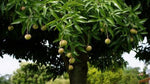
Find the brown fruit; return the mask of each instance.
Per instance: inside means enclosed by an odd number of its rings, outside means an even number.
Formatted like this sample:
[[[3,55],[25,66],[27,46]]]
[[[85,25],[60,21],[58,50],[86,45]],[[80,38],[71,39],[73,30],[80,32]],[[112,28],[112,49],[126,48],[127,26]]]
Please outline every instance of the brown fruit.
[[[105,44],[110,44],[111,40],[108,38],[106,39],[105,40]]]
[[[61,40],[59,43],[60,47],[63,47],[67,45],[67,41],[65,40]]]
[[[69,71],[73,70],[73,65],[69,65],[68,69]]]
[[[92,50],[92,46],[88,45],[86,48],[86,51],[91,51]]]
[[[38,29],[38,25],[35,24],[31,27],[34,29]]]
[[[137,30],[135,29],[130,29],[130,33],[133,34],[137,34]]]
[[[46,26],[44,24],[41,28],[42,32],[43,31],[47,30]]]
[[[12,26],[8,26],[8,30],[11,31],[15,28]]]
[[[74,59],[73,57],[69,59],[69,63],[72,64],[75,62],[75,57]]]
[[[22,12],[23,11],[27,8],[23,6],[21,8]]]
[[[27,34],[23,37],[27,40],[30,40],[31,38],[31,34]]]
[[[59,48],[58,53],[60,54],[64,53],[64,49],[63,48]]]
[[[73,57],[72,56],[72,53],[68,53],[65,55],[69,58]]]

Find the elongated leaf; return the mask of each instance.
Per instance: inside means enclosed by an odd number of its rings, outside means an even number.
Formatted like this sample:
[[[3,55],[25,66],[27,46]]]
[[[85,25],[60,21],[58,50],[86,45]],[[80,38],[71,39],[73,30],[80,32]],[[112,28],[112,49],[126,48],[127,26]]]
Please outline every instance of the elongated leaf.
[[[114,20],[110,17],[108,17],[105,19],[113,25],[115,25],[115,24]]]
[[[18,11],[14,11],[19,15],[21,16],[19,17],[26,18],[28,17],[23,13]]]
[[[91,2],[90,0],[89,2],[88,2],[85,4],[85,8],[88,7],[89,4],[90,6]]]
[[[99,9],[100,11],[101,16],[106,17],[106,13],[105,13],[104,9]]]
[[[87,51],[82,47],[78,47],[78,49],[82,52],[87,53]]]
[[[59,18],[55,12],[53,11],[55,10],[50,9],[50,11],[53,17],[55,17],[56,19],[60,19]]]
[[[87,23],[87,21],[82,19],[79,19],[75,21],[82,23]]]
[[[95,24],[92,29],[93,32],[96,28],[97,28],[98,24]]]
[[[143,19],[138,22],[142,24],[147,21],[147,19]]]
[[[108,28],[108,30],[112,37],[114,37],[114,33],[112,29],[113,28]]]
[[[45,18],[47,11],[47,7],[45,5],[43,8],[43,15]]]
[[[22,18],[18,18],[20,19],[17,19],[10,24],[19,24],[23,22],[24,21],[26,20]]]
[[[121,10],[122,10],[122,8],[120,4],[119,4],[117,0],[113,0],[113,4],[118,8]]]
[[[140,8],[141,4],[136,5],[133,9],[133,11],[136,11]]]
[[[77,31],[79,31],[79,33],[82,33],[81,28],[74,20],[74,25]]]
[[[15,0],[9,0],[9,3],[7,5],[7,10],[10,10],[14,5],[15,7]]]
[[[22,32],[21,30],[22,35],[25,33],[26,29],[27,28],[25,23],[23,23]]]
[[[50,1],[50,0],[46,3],[51,3],[56,4],[59,2],[57,1]]]

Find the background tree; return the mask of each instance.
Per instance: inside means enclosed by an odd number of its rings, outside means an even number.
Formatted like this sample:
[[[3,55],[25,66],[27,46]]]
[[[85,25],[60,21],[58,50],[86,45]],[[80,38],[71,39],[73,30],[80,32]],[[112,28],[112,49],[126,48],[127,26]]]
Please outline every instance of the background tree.
[[[10,84],[10,75],[7,74],[3,76],[0,76],[0,84]]]
[[[49,81],[53,74],[54,73],[49,72],[47,68],[48,66],[47,67],[43,65],[42,67],[42,65],[40,66],[34,63],[35,64],[31,63],[22,62],[20,65],[20,68],[15,71],[17,72],[14,72],[11,78],[11,82],[14,84],[44,84],[48,81]]]
[[[21,58],[26,60],[30,59],[39,63],[45,64],[49,64],[51,66],[50,71],[56,75],[52,76],[55,77],[61,74],[65,71],[68,71],[70,79],[71,84],[86,84],[87,73],[88,69],[87,65],[87,61],[103,70],[117,66],[122,68],[122,65],[126,63],[120,55],[124,52],[128,52],[134,48],[137,48],[138,42],[143,39],[142,35],[146,33],[143,24],[146,20],[144,19],[139,19],[138,14],[141,14],[137,9],[141,6],[131,7],[127,6],[124,1],[120,0],[99,0],[95,1],[91,0],[72,0],[74,1],[66,0],[55,1],[53,0],[28,0],[30,1],[24,0],[5,0],[1,2],[0,23],[1,27],[0,34],[0,54],[1,56],[6,53],[12,55],[17,59]],[[68,61],[72,59],[74,61]],[[92,49],[91,53],[89,51]],[[71,53],[70,55],[67,53]]]
[[[125,0],[127,4],[133,7],[140,3],[141,4],[140,7],[141,14],[139,15],[141,19],[142,18],[147,18],[147,20],[144,25],[144,26],[148,28],[145,30],[149,33],[145,35],[142,37],[147,37],[147,43],[142,45],[147,45],[145,46],[139,46],[138,51],[136,51],[137,53],[135,57],[139,59],[140,60],[142,60],[146,62],[147,63],[149,63],[149,59],[150,55],[149,57],[150,51],[150,45],[149,47],[150,41],[150,32],[149,34],[150,30],[149,28],[150,28],[149,22],[150,24],[150,14],[149,16],[150,12],[149,9],[150,11],[150,0],[139,0],[133,1],[129,0]]]
[[[121,79],[118,83],[119,84],[138,84],[139,80],[138,78],[139,70],[141,68],[134,68],[128,67],[124,69]]]

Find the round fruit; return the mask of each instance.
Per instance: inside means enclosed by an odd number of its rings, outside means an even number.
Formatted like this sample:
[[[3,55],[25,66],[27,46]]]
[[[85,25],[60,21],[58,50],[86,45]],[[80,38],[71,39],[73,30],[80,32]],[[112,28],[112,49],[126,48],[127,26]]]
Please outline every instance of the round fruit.
[[[44,31],[47,29],[45,25],[41,27],[41,30]]]
[[[64,50],[63,48],[59,48],[58,53],[61,54],[65,51]]]
[[[130,41],[133,42],[134,41],[133,37],[130,37]]]
[[[91,51],[92,50],[92,46],[88,45],[86,48],[86,51]]]
[[[104,32],[104,29],[102,28],[99,30],[102,32]]]
[[[73,65],[69,65],[68,69],[71,71],[72,69],[73,71]]]
[[[23,11],[27,8],[23,6],[21,8],[22,12]]]
[[[65,55],[69,58],[73,57],[72,56],[72,53],[68,53]]]
[[[59,43],[60,47],[63,47],[67,45],[67,41],[65,40],[61,40]]]
[[[130,33],[133,34],[137,34],[137,30],[135,29],[130,29]]]
[[[73,64],[75,62],[75,58],[70,58],[69,61],[70,64]]]
[[[105,44],[110,44],[111,40],[108,38],[106,39],[105,40]]]
[[[31,38],[31,34],[27,34],[23,37],[27,40],[30,40]]]
[[[15,28],[12,26],[8,26],[8,30],[11,31]]]
[[[31,27],[34,29],[38,29],[38,25],[35,24]]]

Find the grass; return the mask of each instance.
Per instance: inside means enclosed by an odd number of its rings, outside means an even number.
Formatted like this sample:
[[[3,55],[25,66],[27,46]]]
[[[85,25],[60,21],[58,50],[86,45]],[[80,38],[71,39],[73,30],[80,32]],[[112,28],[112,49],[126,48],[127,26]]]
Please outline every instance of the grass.
[[[58,78],[53,81],[51,80],[45,84],[70,84],[69,81],[69,79],[64,79]]]

